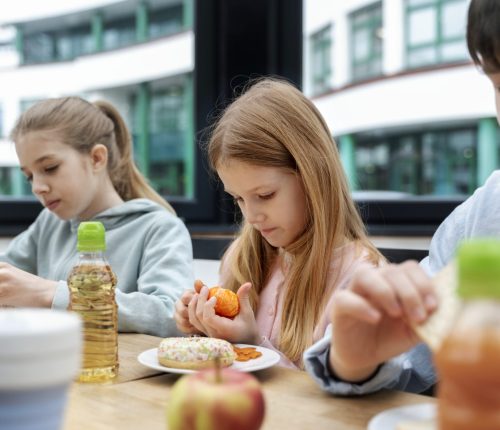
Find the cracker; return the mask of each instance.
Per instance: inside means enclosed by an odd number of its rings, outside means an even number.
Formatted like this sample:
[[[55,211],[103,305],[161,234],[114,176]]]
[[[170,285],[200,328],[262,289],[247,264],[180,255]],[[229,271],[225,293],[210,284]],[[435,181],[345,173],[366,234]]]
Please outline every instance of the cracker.
[[[236,356],[235,360],[241,362],[245,361],[249,361],[249,360],[258,358],[263,355],[262,354],[261,352],[256,350],[256,347],[241,347],[241,348],[234,345],[233,346],[233,350],[235,351],[236,355]]]
[[[435,351],[440,345],[445,336],[449,333],[455,321],[456,315],[460,309],[461,303],[456,293],[457,283],[458,285],[456,264],[452,262],[443,269],[432,279],[435,289],[438,305],[437,309],[432,313],[426,321],[421,324],[412,326],[417,335]]]

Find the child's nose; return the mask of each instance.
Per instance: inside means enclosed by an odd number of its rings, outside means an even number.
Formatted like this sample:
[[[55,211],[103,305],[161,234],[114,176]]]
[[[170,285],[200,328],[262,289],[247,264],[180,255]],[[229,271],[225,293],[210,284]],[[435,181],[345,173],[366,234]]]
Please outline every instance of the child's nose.
[[[44,181],[34,176],[32,180],[32,192],[35,194],[42,194],[48,192],[49,189],[48,184]]]
[[[250,206],[245,209],[247,209],[244,214],[247,220],[250,224],[255,224],[263,221],[265,217],[264,213],[259,209],[255,207],[250,207]]]

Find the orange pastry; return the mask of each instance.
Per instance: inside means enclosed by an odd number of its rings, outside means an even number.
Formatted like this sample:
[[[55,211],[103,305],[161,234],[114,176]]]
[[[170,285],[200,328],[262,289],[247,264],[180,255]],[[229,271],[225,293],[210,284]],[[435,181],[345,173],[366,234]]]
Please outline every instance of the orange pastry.
[[[208,298],[214,297],[214,295],[217,299],[215,306],[215,313],[220,316],[231,318],[235,317],[239,312],[240,308],[239,301],[237,294],[230,290],[219,287],[213,287],[209,289],[209,293]]]

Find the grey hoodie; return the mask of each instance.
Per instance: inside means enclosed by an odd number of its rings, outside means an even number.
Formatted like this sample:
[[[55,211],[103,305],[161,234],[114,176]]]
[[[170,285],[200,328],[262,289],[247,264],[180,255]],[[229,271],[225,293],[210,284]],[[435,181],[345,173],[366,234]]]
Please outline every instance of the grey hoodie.
[[[147,199],[135,199],[97,214],[93,219],[102,222],[106,230],[106,257],[118,279],[116,294],[119,319],[119,331],[144,333],[164,337],[178,334],[173,318],[175,303],[185,289],[191,289],[193,285],[192,245],[188,231],[181,220],[161,206]],[[78,220],[63,221],[45,208],[30,227],[12,240],[4,254],[0,255],[0,261],[5,261],[21,269],[46,279],[59,281],[52,305],[53,308],[67,308],[69,303],[69,293],[66,280],[71,269],[78,259],[76,247]]]

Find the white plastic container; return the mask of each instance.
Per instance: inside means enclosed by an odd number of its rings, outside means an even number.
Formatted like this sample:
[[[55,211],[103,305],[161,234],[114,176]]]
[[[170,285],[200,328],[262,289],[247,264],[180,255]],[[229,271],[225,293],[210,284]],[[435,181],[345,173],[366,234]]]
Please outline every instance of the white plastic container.
[[[2,430],[56,430],[61,428],[69,386],[79,371],[81,358],[81,320],[75,313],[45,309],[0,309],[0,426]]]

